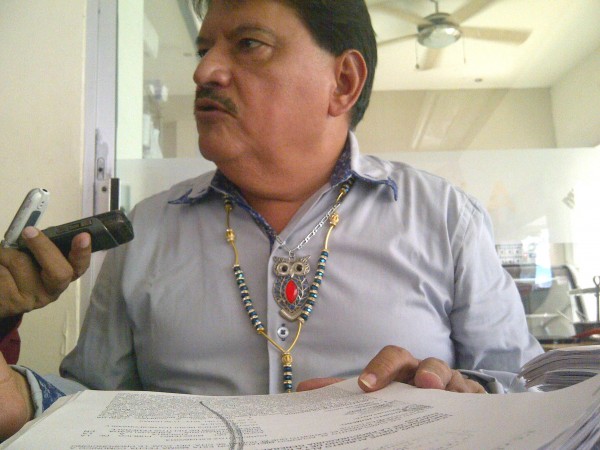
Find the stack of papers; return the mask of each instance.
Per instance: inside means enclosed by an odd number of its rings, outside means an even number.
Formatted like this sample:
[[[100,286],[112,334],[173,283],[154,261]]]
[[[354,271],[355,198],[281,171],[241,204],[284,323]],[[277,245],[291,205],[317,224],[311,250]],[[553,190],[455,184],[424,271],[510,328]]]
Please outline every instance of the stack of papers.
[[[381,391],[365,394],[353,379],[315,391],[287,394],[228,397],[216,397],[147,392],[85,391],[63,400],[0,447],[10,449],[175,449],[226,448],[233,449],[332,448],[355,449],[415,449],[428,448],[461,449],[593,449],[600,439],[600,375],[568,388],[551,392],[530,392],[501,395],[466,394],[420,389],[402,383],[393,383]]]
[[[550,391],[567,387],[584,381],[600,373],[600,345],[568,347],[552,350],[540,355],[524,365],[519,375],[524,379],[527,388],[543,391]]]

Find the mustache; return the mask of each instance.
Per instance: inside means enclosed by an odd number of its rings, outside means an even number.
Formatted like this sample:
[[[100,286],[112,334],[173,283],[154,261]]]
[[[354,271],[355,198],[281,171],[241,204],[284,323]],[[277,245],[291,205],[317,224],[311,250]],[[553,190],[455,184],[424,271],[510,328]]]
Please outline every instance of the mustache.
[[[215,89],[209,88],[204,87],[196,90],[195,99],[209,99],[218,103],[229,113],[233,115],[237,115],[238,109],[234,102],[229,98],[218,94]]]

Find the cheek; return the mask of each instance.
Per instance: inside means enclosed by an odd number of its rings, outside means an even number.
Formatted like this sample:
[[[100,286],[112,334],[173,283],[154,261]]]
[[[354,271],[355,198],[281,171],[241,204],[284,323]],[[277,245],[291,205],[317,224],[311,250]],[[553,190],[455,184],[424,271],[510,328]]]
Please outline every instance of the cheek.
[[[292,75],[288,78],[289,82],[283,88],[284,93],[288,95],[292,101],[301,107],[313,109],[315,113],[323,110],[329,103],[331,88],[331,83],[328,78],[329,73],[318,72],[306,69]]]
[[[260,88],[252,90],[247,103],[252,111],[250,121],[263,122],[265,126],[287,129],[306,125],[313,122],[317,123],[325,119],[328,113],[330,89],[325,78],[316,76],[309,76],[305,73],[288,73],[275,79],[263,79]]]
[[[243,129],[240,129],[238,123],[232,120],[227,120],[220,123],[206,124],[197,124],[199,148],[202,155],[207,159],[215,162],[228,155],[232,155],[236,153],[239,147],[243,147],[243,143],[246,139],[246,135]]]

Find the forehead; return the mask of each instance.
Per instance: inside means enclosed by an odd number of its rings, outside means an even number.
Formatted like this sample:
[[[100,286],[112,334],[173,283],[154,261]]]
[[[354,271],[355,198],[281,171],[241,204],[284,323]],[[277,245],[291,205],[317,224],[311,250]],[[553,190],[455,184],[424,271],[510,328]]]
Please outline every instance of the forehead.
[[[285,0],[200,0],[201,8],[204,12],[214,4],[218,4],[219,3],[225,6],[230,7],[240,6],[241,5],[251,3],[279,3],[284,4],[289,3]]]
[[[238,24],[241,22],[261,22],[268,26],[274,26],[279,23],[294,21],[303,27],[304,25],[293,7],[284,1],[278,0],[209,0],[204,3],[204,17],[200,31],[206,30],[211,25],[229,25]]]
[[[211,0],[201,25],[197,41],[198,46],[212,45],[221,36],[233,43],[241,37],[259,37],[263,35],[275,48],[286,49],[292,51],[321,49],[311,31],[300,17],[296,10],[284,1],[272,0]]]

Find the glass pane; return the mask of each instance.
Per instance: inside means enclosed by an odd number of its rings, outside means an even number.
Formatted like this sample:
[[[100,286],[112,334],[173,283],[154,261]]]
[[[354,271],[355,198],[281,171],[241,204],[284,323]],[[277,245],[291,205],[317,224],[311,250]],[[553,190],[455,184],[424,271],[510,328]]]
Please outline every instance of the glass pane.
[[[203,159],[198,151],[197,134],[193,113],[195,87],[192,77],[196,65],[195,42],[199,26],[198,20],[192,12],[187,0],[139,0],[119,3],[119,16],[118,111],[116,171],[121,181],[121,204],[127,211],[143,198],[165,189],[178,181],[190,178],[214,167],[212,163]]]
[[[196,66],[195,42],[198,32],[198,26],[185,0],[181,1],[144,0],[144,89],[143,156],[147,158],[186,158],[198,156],[195,121],[192,115],[195,87],[191,77]]]

